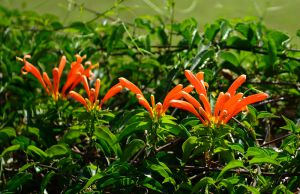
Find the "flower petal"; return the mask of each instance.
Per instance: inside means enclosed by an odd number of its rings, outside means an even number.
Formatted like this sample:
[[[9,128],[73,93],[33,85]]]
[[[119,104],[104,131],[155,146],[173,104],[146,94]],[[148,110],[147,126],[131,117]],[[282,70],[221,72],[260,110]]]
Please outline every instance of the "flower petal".
[[[153,112],[152,108],[151,108],[149,103],[148,102],[144,97],[139,94],[137,94],[137,97],[139,104],[146,108],[146,109],[150,114],[151,118],[153,118]]]
[[[48,88],[50,93],[53,92],[53,87],[49,77],[47,73],[45,72],[43,72],[43,79],[47,86],[47,88]]]
[[[187,93],[191,93],[189,92],[193,91],[194,87],[193,85],[189,85],[187,86],[181,90]]]
[[[163,113],[162,112],[162,105],[160,102],[156,104],[155,109],[157,116],[157,118],[160,118]]]
[[[238,88],[239,87],[246,81],[246,75],[242,74],[244,75],[241,75],[232,83],[227,92],[232,96],[236,93],[236,91]]]
[[[53,90],[54,95],[54,99],[56,100],[58,99],[59,91],[58,93],[59,87],[59,69],[57,68],[53,68],[52,72],[53,78],[53,88],[54,92]]]
[[[206,90],[203,83],[200,82],[203,80],[199,81],[196,77],[191,71],[187,70],[185,70],[185,75],[186,77],[189,81],[195,88],[198,94],[201,95],[199,94],[204,94],[206,97]]]
[[[82,83],[84,87],[88,97],[90,99],[91,96],[90,91],[89,85],[87,79],[88,78],[84,75],[81,76],[82,80]],[[91,99],[90,101],[92,102]]]
[[[133,93],[142,95],[143,97],[143,95],[140,89],[134,84],[125,78],[121,77],[120,79],[119,77],[119,81],[122,86],[128,89],[133,92]]]
[[[66,57],[64,56],[63,55],[60,61],[60,65],[59,63],[58,69],[59,71],[58,70],[59,74],[59,80],[60,80],[62,73],[66,63]]]
[[[187,93],[183,91],[182,90],[183,98],[193,105],[196,109],[197,111],[201,106],[201,105],[194,97]]]
[[[210,115],[211,117],[211,109],[210,104],[207,98],[204,94],[200,94],[199,96],[201,101],[202,101],[205,111],[209,117]]]
[[[30,73],[35,77],[36,77],[48,94],[49,95],[50,93],[44,81],[40,72],[35,66],[25,60],[28,58],[30,58],[30,55],[25,55],[23,59],[24,60],[17,58],[20,60],[25,63],[24,64],[24,65],[21,70],[22,74],[25,74]]]
[[[86,100],[78,93],[74,91],[70,91],[69,94],[73,99],[79,102],[86,107],[87,111],[88,110],[90,109],[88,108]]]
[[[118,93],[123,89],[122,85],[119,83],[110,88],[101,101],[100,105],[98,106],[101,108],[103,103],[104,103],[112,97],[116,95]]]
[[[224,121],[224,123],[226,123],[233,117],[243,110],[245,107],[245,106],[261,101],[266,100],[264,99],[268,98],[268,94],[264,93],[259,93],[257,94],[251,95],[243,99],[235,104],[235,106],[234,106],[228,110],[228,115]]]
[[[219,116],[219,112],[223,109],[224,104],[227,102],[230,97],[230,94],[229,93],[225,93],[225,95],[222,91],[219,95],[219,96],[215,105],[214,114],[215,117],[217,118]]]
[[[170,106],[176,108],[182,109],[192,113],[193,114],[197,117],[204,123],[203,119],[201,118],[199,114],[196,110],[193,105],[188,102],[180,100],[171,100],[170,102]]]
[[[98,98],[100,87],[100,83],[101,83],[100,79],[97,79],[95,83],[95,97],[96,101]]]
[[[163,102],[163,109],[166,110],[169,103],[169,101],[170,101],[175,98],[173,97],[182,90],[183,86],[182,84],[179,84],[177,85],[173,88],[172,88],[170,92],[168,92]]]

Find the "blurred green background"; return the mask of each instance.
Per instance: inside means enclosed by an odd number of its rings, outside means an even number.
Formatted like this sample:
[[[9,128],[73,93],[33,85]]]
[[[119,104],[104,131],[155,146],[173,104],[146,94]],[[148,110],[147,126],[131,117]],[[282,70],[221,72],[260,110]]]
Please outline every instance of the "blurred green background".
[[[267,27],[279,30],[287,33],[295,38],[296,31],[300,27],[299,23],[300,13],[300,0],[208,0],[189,0],[185,1],[175,0],[175,20],[181,20],[185,18],[193,17],[197,19],[203,29],[204,24],[211,23],[219,18],[225,18],[227,19],[251,16],[258,18],[262,18]],[[66,23],[73,21],[87,21],[93,18],[95,15],[85,10],[80,8],[80,5],[99,12],[103,12],[113,6],[116,1],[100,0],[66,0],[62,1],[58,0],[42,0],[38,1],[34,0],[0,0],[1,5],[10,8],[16,8],[20,10],[33,10],[39,13],[51,13],[58,16]],[[139,16],[147,14],[151,14],[168,15],[167,6],[167,1],[157,0],[124,0],[121,5],[117,10],[117,14],[112,15],[123,20],[129,21]],[[73,7],[74,3],[78,4],[79,6]]]

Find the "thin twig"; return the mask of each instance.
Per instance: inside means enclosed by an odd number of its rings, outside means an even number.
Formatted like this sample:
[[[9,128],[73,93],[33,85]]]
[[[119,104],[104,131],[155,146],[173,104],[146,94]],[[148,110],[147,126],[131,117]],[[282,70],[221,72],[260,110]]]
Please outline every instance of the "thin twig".
[[[45,165],[40,163],[36,163],[37,166],[38,164],[38,166],[50,169],[54,170],[58,170],[59,169],[48,165]]]
[[[297,88],[300,87],[300,83],[296,82],[295,83],[291,82],[287,82],[271,81],[262,81],[260,82],[250,81],[245,82],[249,84],[265,85],[288,85],[293,86]]]
[[[218,44],[218,46],[222,49],[231,49],[243,51],[246,51],[259,54],[268,55],[269,55],[268,51],[262,50],[257,50],[253,48],[244,48],[231,46]],[[289,56],[285,54],[276,54],[276,56],[282,59],[287,59],[296,61],[300,62],[300,58],[297,58]]]
[[[157,148],[156,151],[157,152],[158,152],[165,149],[178,143],[182,138],[180,137],[178,138],[177,138],[174,140],[162,146]]]
[[[188,171],[193,170],[191,171],[199,170],[205,172],[203,173],[210,172],[219,172],[223,170],[225,168],[223,167],[216,167],[214,168],[210,167],[192,166],[182,166],[170,165],[170,168],[182,168],[186,171]],[[253,173],[245,169],[239,168],[237,169],[233,169],[226,171],[228,172],[240,174],[251,174]],[[293,173],[287,172],[280,174],[282,175],[290,177],[293,176],[300,176],[300,172],[295,172]],[[262,175],[267,176],[273,176],[277,174],[278,173],[268,172],[261,172]]]
[[[135,156],[130,162],[130,164],[133,164],[139,162],[137,160],[138,158],[143,152],[145,150],[146,146],[144,146]]]
[[[288,137],[294,133],[289,133],[280,137],[270,141],[262,144],[262,145],[259,146],[262,147],[263,147],[273,143],[276,143],[282,140],[287,137]]]
[[[258,103],[251,105],[254,107],[261,106],[267,104],[276,102],[280,101],[284,101],[290,99],[292,99],[292,97],[282,97],[284,96],[281,97],[268,99]]]

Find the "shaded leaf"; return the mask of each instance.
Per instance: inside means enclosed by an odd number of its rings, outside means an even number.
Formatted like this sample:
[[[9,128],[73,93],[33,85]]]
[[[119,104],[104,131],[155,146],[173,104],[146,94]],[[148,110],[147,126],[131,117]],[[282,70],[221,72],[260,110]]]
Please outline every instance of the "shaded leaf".
[[[238,160],[234,160],[232,161],[231,161],[224,167],[220,173],[217,178],[217,180],[221,180],[219,179],[229,170],[236,168],[244,168],[243,162]]]
[[[121,157],[121,161],[127,161],[131,158],[139,151],[145,147],[145,142],[139,139],[135,139],[133,140],[128,144],[123,152],[123,153]]]

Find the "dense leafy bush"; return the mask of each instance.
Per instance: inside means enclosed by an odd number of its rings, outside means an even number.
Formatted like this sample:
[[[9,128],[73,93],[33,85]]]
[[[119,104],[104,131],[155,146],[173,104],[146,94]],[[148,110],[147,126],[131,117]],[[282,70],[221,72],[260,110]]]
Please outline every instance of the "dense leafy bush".
[[[299,191],[300,185],[299,147],[300,129],[298,122],[300,114],[299,98],[300,52],[290,44],[290,36],[282,32],[266,28],[261,21],[243,19],[230,21],[222,19],[206,26],[201,33],[196,19],[190,18],[180,22],[155,16],[136,18],[133,23],[126,23],[96,12],[96,20],[87,23],[77,22],[65,26],[53,15],[40,16],[33,12],[20,12],[0,7],[0,108],[0,188],[2,193],[137,193],[279,193],[290,193]],[[241,103],[242,94],[226,106],[228,111],[215,115],[209,112],[219,106],[217,100],[221,91],[226,91],[234,80],[243,74],[247,75],[247,82],[242,75],[238,86],[245,82],[238,91],[249,97]],[[29,72],[35,71],[28,61],[41,72],[41,79],[37,81],[38,73],[22,75],[21,70]],[[81,68],[79,75],[70,73],[76,67]],[[226,118],[227,113],[234,117],[217,121],[217,116]],[[192,97],[205,108],[201,111]],[[196,74],[197,82],[191,76],[191,72]],[[31,59],[22,58],[28,54],[32,55]],[[194,115],[176,108],[192,111]],[[228,90],[232,98],[236,92]],[[63,71],[59,62],[65,63]],[[175,98],[172,94],[182,92]],[[184,99],[195,106],[187,105]],[[236,115],[237,110],[245,112]]]

